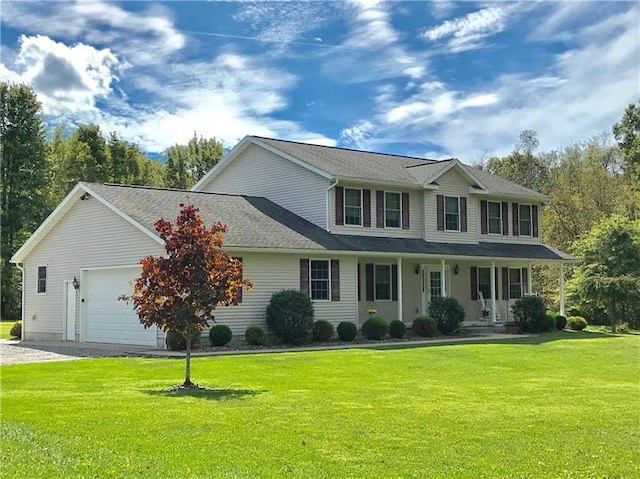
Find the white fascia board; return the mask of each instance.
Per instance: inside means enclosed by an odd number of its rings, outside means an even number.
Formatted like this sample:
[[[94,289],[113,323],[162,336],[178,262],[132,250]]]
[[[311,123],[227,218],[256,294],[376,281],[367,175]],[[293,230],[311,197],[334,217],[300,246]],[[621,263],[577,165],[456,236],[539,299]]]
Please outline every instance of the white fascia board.
[[[208,172],[193,186],[189,189],[192,191],[202,191],[205,185],[216,176],[236,157],[245,149],[247,145],[251,142],[250,136],[246,136],[235,146]]]
[[[329,180],[336,179],[331,175],[325,171],[315,167],[301,160],[283,152],[276,148],[262,142],[258,139],[254,138],[248,138],[252,143],[294,163],[325,178]]]
[[[487,190],[486,186],[467,169],[457,158],[452,158],[454,159],[449,160],[449,164],[429,179],[429,183],[424,185],[423,187],[426,188],[449,171],[455,167],[461,174],[464,177],[470,182],[477,184],[483,190]]]

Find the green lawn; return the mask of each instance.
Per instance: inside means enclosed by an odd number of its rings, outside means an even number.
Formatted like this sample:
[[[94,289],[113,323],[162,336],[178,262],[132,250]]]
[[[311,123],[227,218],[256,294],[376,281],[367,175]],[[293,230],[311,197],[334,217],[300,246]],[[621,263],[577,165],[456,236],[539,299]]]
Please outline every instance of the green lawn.
[[[100,359],[2,367],[2,444],[0,477],[163,477],[252,478],[256,477],[453,478],[628,478],[640,476],[640,405],[639,335],[557,332],[537,338],[485,343],[379,350],[375,349],[197,358],[192,362],[194,379],[216,390],[200,394],[180,395],[163,390],[181,380],[184,361],[149,359]]]
[[[3,320],[1,321],[0,322],[0,339],[9,339],[12,337],[8,334],[11,328],[16,321],[17,320]]]

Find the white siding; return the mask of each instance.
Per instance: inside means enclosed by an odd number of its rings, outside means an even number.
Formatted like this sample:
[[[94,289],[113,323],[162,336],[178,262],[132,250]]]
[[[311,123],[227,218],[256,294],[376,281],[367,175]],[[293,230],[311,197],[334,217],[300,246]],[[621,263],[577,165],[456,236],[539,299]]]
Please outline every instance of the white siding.
[[[74,276],[80,281],[82,268],[100,267],[137,264],[141,258],[150,254],[164,254],[163,247],[93,198],[86,201],[78,201],[27,257],[24,262],[25,272],[24,284],[25,290],[24,332],[27,339],[44,339],[59,340],[63,339],[64,325],[64,280],[73,280]],[[37,265],[47,265],[47,294],[36,294]],[[79,304],[76,304],[76,335],[80,324]],[[78,299],[80,301],[82,290],[82,285]]]
[[[485,242],[508,243],[531,244],[542,244],[542,204],[533,202],[525,200],[517,202],[519,204],[526,204],[537,205],[538,209],[538,237],[528,236],[513,236],[513,201],[491,197],[485,197],[481,198],[477,198],[476,209],[477,207],[477,219],[478,237],[479,241]],[[508,201],[508,235],[486,234],[481,234],[481,222],[480,203],[481,199],[489,201],[501,202]]]
[[[265,197],[322,228],[326,228],[326,193],[330,183],[327,179],[305,168],[255,145],[250,145],[214,178],[203,186],[203,191]]]
[[[335,189],[331,189],[329,209],[330,215],[331,232],[337,234],[349,234],[365,236],[377,236],[411,238],[421,238],[423,229],[423,220],[421,194],[417,191],[404,190],[400,188],[384,187],[378,187],[371,185],[351,183],[340,183],[339,186],[346,188],[370,189],[371,193],[371,227],[351,226],[346,226],[336,225],[335,216]],[[377,196],[375,192],[379,190],[384,191],[390,191],[402,193],[409,193],[409,229],[393,228],[376,228],[376,220]]]

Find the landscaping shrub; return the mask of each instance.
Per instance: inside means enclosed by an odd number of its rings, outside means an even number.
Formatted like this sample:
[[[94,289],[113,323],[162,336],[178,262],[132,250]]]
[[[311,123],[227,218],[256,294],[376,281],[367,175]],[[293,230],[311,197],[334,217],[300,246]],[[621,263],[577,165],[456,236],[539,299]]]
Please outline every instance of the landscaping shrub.
[[[260,346],[266,344],[267,338],[266,333],[262,327],[258,326],[250,326],[246,328],[245,335],[245,341],[250,345]]]
[[[390,337],[395,338],[403,338],[406,334],[406,326],[403,321],[397,320],[392,320],[389,325],[389,333]]]
[[[166,339],[166,343],[169,350],[174,351],[179,351],[186,350],[186,339],[178,331],[172,330],[167,332]],[[194,332],[191,338],[191,343],[192,347],[199,345],[201,336],[201,333],[198,331]]]
[[[377,340],[381,339],[385,337],[389,331],[389,323],[383,318],[379,316],[374,316],[365,321],[361,329],[363,336],[368,339],[373,340]]]
[[[217,325],[210,329],[209,333],[209,337],[211,345],[216,346],[223,346],[229,343],[233,336],[231,329],[225,325]]]
[[[340,340],[347,342],[353,341],[356,337],[358,332],[356,324],[349,322],[344,321],[339,324],[337,328],[337,333]]]
[[[438,297],[433,298],[429,306],[429,316],[435,320],[439,331],[443,334],[448,335],[458,332],[460,325],[464,320],[465,316],[465,311],[461,304],[453,297]]]
[[[16,321],[12,326],[9,333],[10,336],[16,338],[21,338],[22,336],[22,322],[20,321]]]
[[[269,329],[279,338],[285,343],[294,344],[302,344],[312,332],[314,312],[312,303],[307,295],[301,291],[293,290],[283,290],[272,295],[271,299],[266,311],[267,323]]]
[[[436,321],[432,318],[428,316],[418,316],[414,321],[412,325],[412,329],[415,335],[422,337],[433,337],[437,335],[438,329]]]
[[[567,323],[567,318],[559,313],[560,312],[551,312],[547,315],[550,316],[553,321],[553,327],[554,327],[558,330],[562,330],[566,327]]]
[[[588,324],[586,320],[581,316],[571,316],[567,318],[567,322],[569,329],[576,331],[581,331],[586,328],[587,324]]]
[[[551,330],[556,324],[550,322],[547,316],[544,301],[541,297],[535,296],[525,296],[516,301],[512,308],[514,318],[516,323],[523,332],[536,333]]]
[[[335,331],[333,325],[329,321],[323,320],[318,320],[313,323],[312,334],[314,340],[319,341],[327,341],[333,337]]]

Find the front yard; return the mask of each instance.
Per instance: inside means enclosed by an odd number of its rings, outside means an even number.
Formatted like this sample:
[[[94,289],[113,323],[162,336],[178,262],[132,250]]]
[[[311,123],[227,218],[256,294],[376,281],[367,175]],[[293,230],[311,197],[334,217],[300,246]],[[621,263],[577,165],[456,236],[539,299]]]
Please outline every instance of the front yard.
[[[373,349],[200,358],[193,359],[193,379],[215,390],[179,396],[164,389],[181,381],[184,361],[127,358],[86,360],[2,367],[2,452],[0,471],[1,477],[185,477],[246,478],[261,477],[394,477],[493,478],[536,477],[639,477],[640,372],[638,366],[640,335],[556,332],[535,338],[400,349]]]

